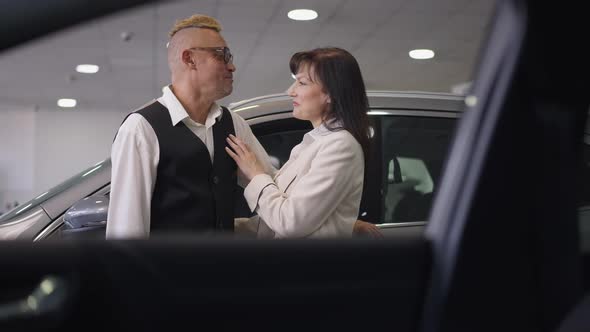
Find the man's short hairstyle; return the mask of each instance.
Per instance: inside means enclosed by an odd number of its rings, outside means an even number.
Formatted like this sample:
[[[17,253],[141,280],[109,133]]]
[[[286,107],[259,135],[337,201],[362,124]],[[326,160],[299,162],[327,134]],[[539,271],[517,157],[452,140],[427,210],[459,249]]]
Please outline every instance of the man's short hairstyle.
[[[175,24],[172,28],[169,33],[169,37],[171,38],[179,31],[188,28],[197,28],[210,29],[220,33],[221,29],[221,24],[215,19],[209,16],[199,14],[195,14],[188,18],[177,20]]]

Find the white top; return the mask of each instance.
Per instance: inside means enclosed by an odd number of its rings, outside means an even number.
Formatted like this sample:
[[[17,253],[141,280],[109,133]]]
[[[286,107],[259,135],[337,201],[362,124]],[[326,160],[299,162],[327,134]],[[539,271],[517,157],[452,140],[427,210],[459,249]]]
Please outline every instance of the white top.
[[[256,175],[245,189],[244,195],[249,206],[264,222],[259,225],[258,232],[261,237],[272,236],[276,238],[297,237],[352,237],[354,223],[358,216],[362,194],[364,175],[364,156],[361,146],[348,131],[342,130],[332,132],[322,125],[305,135],[301,143],[293,148],[290,158],[274,177],[264,174]]]
[[[131,114],[120,127],[112,146],[111,155],[112,167],[110,201],[106,231],[106,239],[121,238],[148,238],[150,231],[150,209],[153,190],[155,185],[160,152],[157,136],[148,121],[139,114]],[[188,114],[169,87],[163,88],[163,95],[156,100],[168,109],[173,125],[183,122],[206,146],[213,162],[214,150],[213,126],[217,118],[223,115],[221,107],[215,103],[212,105],[204,125],[196,122],[190,118]],[[230,111],[236,135],[249,145],[266,167],[268,172],[274,174],[274,169],[270,164],[268,155],[253,134],[249,126],[243,118]],[[238,183],[243,187],[248,181],[238,171]]]

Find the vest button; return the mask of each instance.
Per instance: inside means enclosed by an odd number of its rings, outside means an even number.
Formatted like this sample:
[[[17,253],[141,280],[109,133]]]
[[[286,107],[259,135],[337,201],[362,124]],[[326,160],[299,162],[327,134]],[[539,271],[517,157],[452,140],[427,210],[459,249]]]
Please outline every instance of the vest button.
[[[214,176],[212,180],[213,184],[218,184],[219,182],[219,178],[218,176]]]

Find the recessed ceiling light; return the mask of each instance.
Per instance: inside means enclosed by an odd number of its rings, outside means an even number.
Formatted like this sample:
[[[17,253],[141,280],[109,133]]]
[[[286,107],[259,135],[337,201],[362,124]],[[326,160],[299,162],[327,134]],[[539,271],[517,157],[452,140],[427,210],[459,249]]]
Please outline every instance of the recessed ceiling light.
[[[435,54],[432,50],[428,49],[416,49],[409,52],[409,56],[414,59],[429,59],[433,58]]]
[[[57,101],[57,105],[61,107],[67,108],[71,108],[76,106],[77,102],[75,99],[62,98]]]
[[[84,73],[89,74],[97,73],[99,70],[99,66],[91,64],[81,64],[76,66],[76,71],[80,73]]]
[[[288,17],[293,20],[303,21],[312,20],[318,17],[318,13],[316,11],[308,9],[296,9],[288,12]]]

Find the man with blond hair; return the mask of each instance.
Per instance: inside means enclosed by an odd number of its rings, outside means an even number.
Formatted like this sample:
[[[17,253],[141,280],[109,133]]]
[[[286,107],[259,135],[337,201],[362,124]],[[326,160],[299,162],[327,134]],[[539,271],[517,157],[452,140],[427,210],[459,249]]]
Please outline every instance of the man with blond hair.
[[[243,119],[215,102],[232,93],[234,67],[232,54],[220,33],[221,27],[218,21],[211,17],[203,15],[195,15],[177,22],[169,33],[168,54],[168,63],[171,74],[171,84],[163,88],[163,95],[128,115],[120,127],[113,143],[111,154],[112,164],[111,189],[106,234],[107,238],[148,238],[151,232],[186,232],[233,231],[234,221],[233,217],[237,179],[236,164],[224,150],[227,136],[232,133],[247,142],[264,163],[269,172],[273,171],[268,156]]]

